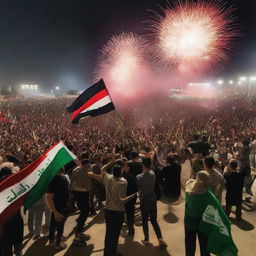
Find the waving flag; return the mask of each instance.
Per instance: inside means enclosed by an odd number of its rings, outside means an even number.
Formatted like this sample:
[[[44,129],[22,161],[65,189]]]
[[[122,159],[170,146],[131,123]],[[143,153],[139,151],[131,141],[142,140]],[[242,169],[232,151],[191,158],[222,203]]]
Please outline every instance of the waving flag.
[[[62,141],[61,141],[52,147],[44,154],[38,158],[24,169],[21,171],[11,176],[2,182],[0,184],[0,224],[10,217],[19,210],[22,205],[27,209],[40,199],[47,190],[49,184],[58,171],[64,166],[68,163],[72,161],[76,158],[74,154],[68,150]]]
[[[218,200],[211,191],[207,191],[204,195],[203,201],[198,201],[198,195],[192,195],[186,194],[186,200],[190,205],[193,204],[195,208],[201,209],[203,204],[205,208],[203,212],[201,224],[200,222],[199,226],[199,230],[204,233],[208,236],[207,249],[209,252],[219,256],[237,256],[238,250],[232,238],[231,231],[231,227],[230,222]],[[194,229],[194,222],[188,221],[187,220],[186,224],[189,228]],[[186,214],[192,216],[189,211],[190,209],[186,208]]]
[[[101,80],[96,83],[83,92],[72,104],[72,105],[67,108],[67,112],[72,113],[72,123],[77,124],[79,121],[79,119],[85,116],[96,116],[104,114],[109,112],[115,109],[109,93],[107,89],[103,80],[102,78]]]

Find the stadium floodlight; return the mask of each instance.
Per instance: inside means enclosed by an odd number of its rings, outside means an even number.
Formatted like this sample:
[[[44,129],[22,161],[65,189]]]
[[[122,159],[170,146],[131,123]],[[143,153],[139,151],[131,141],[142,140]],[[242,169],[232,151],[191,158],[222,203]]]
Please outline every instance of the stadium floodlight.
[[[20,85],[20,86],[23,91],[25,89],[25,85],[23,84]]]
[[[233,84],[233,80],[231,80],[230,79],[229,84]]]
[[[243,76],[238,79],[241,81],[246,81],[247,79],[247,77]]]
[[[212,85],[209,83],[188,83],[188,86],[205,86],[208,87]]]
[[[34,85],[34,89],[37,90],[38,90],[38,85]]]
[[[28,83],[27,85],[26,83],[25,88],[27,88],[28,90],[29,87]]]
[[[220,85],[221,85],[225,82],[223,80],[219,80],[216,82]]]
[[[57,85],[55,89],[58,90],[61,88],[58,86]]]
[[[252,77],[250,77],[250,81],[256,81],[256,77],[254,76]]]

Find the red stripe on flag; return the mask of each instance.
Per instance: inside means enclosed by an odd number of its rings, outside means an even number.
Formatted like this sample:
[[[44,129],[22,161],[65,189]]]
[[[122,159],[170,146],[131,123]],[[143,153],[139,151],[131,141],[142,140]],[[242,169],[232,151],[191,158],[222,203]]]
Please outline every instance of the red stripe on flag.
[[[105,89],[101,91],[96,94],[92,97],[83,105],[77,110],[72,113],[72,120],[74,120],[76,116],[98,101],[108,95],[110,94],[108,93],[107,89]]]
[[[14,215],[22,206],[24,202],[24,200],[27,195],[28,194],[25,194],[15,201],[0,214],[0,223],[2,223],[6,221]]]
[[[18,183],[25,178],[34,171],[37,166],[45,159],[45,155],[43,155],[36,159],[36,160],[26,167],[21,171],[17,173],[12,175],[6,179],[2,182],[0,184],[0,192],[4,190],[9,187]]]
[[[12,186],[18,183],[25,178],[35,170],[39,165],[46,157],[47,153],[58,144],[61,142],[58,142],[50,148],[41,156],[37,158],[37,159],[27,166],[22,170],[17,173],[12,175],[0,183],[0,192],[11,186]]]

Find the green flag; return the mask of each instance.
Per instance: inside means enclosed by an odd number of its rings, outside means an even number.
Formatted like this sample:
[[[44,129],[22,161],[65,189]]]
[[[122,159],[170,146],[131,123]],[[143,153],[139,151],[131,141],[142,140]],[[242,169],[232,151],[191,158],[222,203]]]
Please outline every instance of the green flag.
[[[208,190],[209,196],[209,203],[204,212],[202,218],[202,222],[200,223],[199,230],[208,235],[208,242],[207,247],[208,251],[219,256],[236,256],[238,252],[237,248],[233,241],[231,233],[231,227],[230,222],[219,202],[212,192]]]

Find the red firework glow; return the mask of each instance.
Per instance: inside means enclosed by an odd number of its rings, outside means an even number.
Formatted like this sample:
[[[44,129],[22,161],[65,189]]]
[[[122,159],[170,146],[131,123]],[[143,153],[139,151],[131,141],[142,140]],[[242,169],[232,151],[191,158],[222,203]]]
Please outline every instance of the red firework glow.
[[[133,97],[134,95],[142,85],[141,82],[141,77],[143,77],[143,73],[146,72],[145,57],[146,41],[141,37],[132,33],[123,33],[119,35],[112,37],[103,48],[100,53],[98,66],[97,67],[96,74],[97,78],[103,78],[110,89],[114,95],[127,97]]]
[[[236,30],[234,28],[234,19],[231,14],[233,10],[230,8],[226,8],[218,1],[203,2],[201,1],[188,3],[187,1],[183,3],[181,1],[173,7],[164,10],[164,16],[159,15],[157,21],[153,22],[153,28],[154,36],[156,39],[156,58],[162,62],[162,63],[178,67],[180,71],[185,71],[198,70],[202,71],[207,70],[215,64],[222,64],[228,61],[227,52],[230,51],[230,44],[232,40],[237,34]]]

